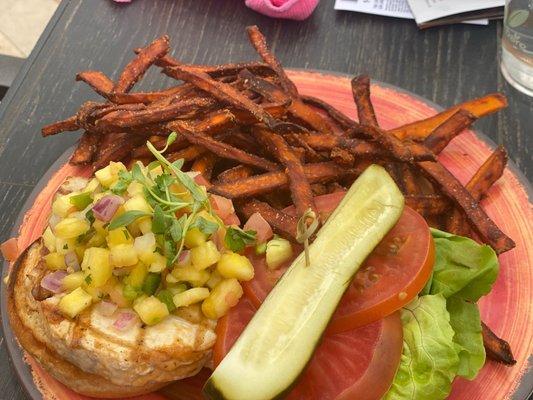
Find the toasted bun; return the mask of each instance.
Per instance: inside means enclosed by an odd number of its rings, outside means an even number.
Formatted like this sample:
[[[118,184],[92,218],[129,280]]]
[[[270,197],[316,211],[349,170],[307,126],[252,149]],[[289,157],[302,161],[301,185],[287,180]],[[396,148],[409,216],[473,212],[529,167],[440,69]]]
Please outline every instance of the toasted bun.
[[[132,346],[115,338],[97,334],[102,333],[90,325],[90,316],[86,315],[78,321],[67,320],[58,314],[57,310],[51,312],[46,300],[42,302],[35,299],[33,292],[46,270],[43,266],[42,260],[43,244],[38,240],[22,254],[13,266],[8,287],[8,308],[10,324],[22,347],[39,362],[46,371],[69,388],[83,395],[102,398],[112,398],[139,395],[155,391],[172,381],[196,374],[210,358],[210,348],[215,336],[206,328],[195,336],[198,342],[205,339],[200,346],[185,349],[178,341],[170,351],[165,347],[163,352],[157,348],[153,351],[133,352],[124,356],[120,352],[124,349],[128,350]],[[84,336],[97,348],[91,349],[84,348]],[[75,329],[82,330],[74,340],[69,336]],[[66,327],[64,337],[57,334],[58,327]],[[129,362],[134,362],[140,369],[134,369]],[[83,325],[81,320],[89,321],[89,325]],[[120,350],[117,357],[116,347]]]

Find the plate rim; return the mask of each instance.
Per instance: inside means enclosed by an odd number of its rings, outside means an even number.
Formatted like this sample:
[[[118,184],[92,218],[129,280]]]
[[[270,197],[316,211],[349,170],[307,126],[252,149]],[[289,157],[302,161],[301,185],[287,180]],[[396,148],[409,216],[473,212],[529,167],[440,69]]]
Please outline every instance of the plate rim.
[[[10,326],[7,308],[7,288],[3,282],[0,286],[0,318],[2,322],[2,332],[11,368],[15,370],[16,375],[26,394],[33,400],[43,400],[43,396],[34,380],[30,365],[25,360],[24,353]],[[18,211],[18,215],[10,232],[10,237],[17,236],[21,225],[27,212],[31,207],[42,189],[63,164],[67,162],[71,155],[75,145],[67,148],[47,169],[38,181]],[[530,357],[528,370],[523,374],[517,387],[512,395],[514,400],[527,400],[533,393],[533,378],[532,357]],[[386,82],[372,79],[372,85],[383,87],[410,96],[431,107],[438,112],[445,110],[442,106],[422,96],[408,90]],[[506,166],[524,189],[531,203],[533,197],[533,186],[526,176],[519,168],[513,160],[509,159]],[[293,72],[326,77],[331,76],[346,78],[352,78],[353,75],[347,73],[317,69],[287,68],[289,75]],[[496,143],[489,137],[478,129],[470,129],[478,139],[485,143],[493,150],[497,147]],[[2,266],[2,277],[8,271],[9,263],[3,259]]]

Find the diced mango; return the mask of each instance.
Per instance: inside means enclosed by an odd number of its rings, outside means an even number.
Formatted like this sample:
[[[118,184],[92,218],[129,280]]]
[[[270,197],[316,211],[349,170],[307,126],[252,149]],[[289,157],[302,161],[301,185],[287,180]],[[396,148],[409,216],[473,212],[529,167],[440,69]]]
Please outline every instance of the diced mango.
[[[87,232],[90,228],[89,221],[76,218],[69,217],[60,221],[54,228],[54,233],[58,238],[65,239],[70,239],[75,238]]]
[[[219,224],[219,220],[213,215],[211,214],[206,210],[202,210],[197,213],[197,218],[201,218],[200,217],[210,222],[212,222],[218,224]]]
[[[122,244],[133,244],[134,240],[132,236],[126,227],[121,227],[116,229],[110,230],[106,239],[109,248]]]
[[[100,184],[97,178],[92,178],[87,184],[85,188],[84,187],[83,192],[87,192],[91,193],[96,192],[99,188]]]
[[[272,269],[276,269],[284,263],[288,261],[292,256],[293,252],[291,244],[288,240],[278,237],[271,240],[267,243],[266,254],[266,261],[268,268]]]
[[[95,220],[92,225],[96,232],[103,235],[104,237],[107,236],[107,229],[105,228],[106,224],[105,222],[99,220]]]
[[[50,252],[55,252],[56,250],[56,238],[53,233],[50,227],[47,227],[44,232],[43,235],[43,239],[44,245],[48,250]]]
[[[85,250],[85,251],[81,267],[85,274],[85,280],[88,286],[95,288],[103,286],[112,275],[112,267],[109,261],[110,253],[108,249],[92,247]]]
[[[136,196],[129,199],[125,202],[123,206],[126,212],[127,211],[142,211],[148,213],[152,213],[152,209],[151,207],[143,196]]]
[[[219,261],[221,255],[213,241],[208,241],[201,245],[191,249],[191,261],[194,267],[201,270],[213,265]]]
[[[138,263],[138,258],[137,253],[134,248],[132,244],[118,244],[110,249],[110,261],[113,266],[116,267],[132,266]]]
[[[58,305],[60,311],[65,315],[71,318],[74,318],[81,312],[91,305],[92,301],[92,296],[85,291],[81,288],[77,288],[70,293],[62,297]]]
[[[177,308],[191,305],[202,301],[209,296],[209,289],[201,287],[196,287],[198,288],[193,288],[177,294],[173,296],[174,303]]]
[[[186,284],[182,283],[179,283],[171,286],[169,285],[167,288],[167,290],[171,292],[172,295],[177,295],[175,294],[181,293],[187,290],[188,288]]]
[[[196,227],[189,229],[185,235],[184,243],[187,248],[191,249],[205,243],[208,237]]]
[[[66,267],[64,255],[55,252],[45,255],[44,258],[45,262],[48,268],[52,270],[62,270],[66,269]]]
[[[149,217],[145,217],[138,219],[136,222],[142,234],[145,235],[152,232],[152,219]]]
[[[196,287],[202,286],[209,280],[210,276],[209,272],[205,270],[199,270],[192,266],[187,267],[179,267],[172,269],[171,276],[175,278],[178,282],[182,281],[187,282]],[[167,283],[168,281],[168,275],[167,277]]]
[[[149,266],[149,271],[152,272],[161,272],[166,268],[167,264],[167,258],[162,255],[156,252],[151,253],[152,260]],[[149,257],[146,258],[149,259]]]
[[[134,247],[137,253],[139,258],[144,264],[149,265],[155,260],[154,253],[156,249],[156,242],[154,234],[150,232],[144,235],[136,237],[134,241]]]
[[[140,183],[136,181],[133,181],[128,185],[127,192],[130,197],[139,196],[144,196],[144,186]]]
[[[70,197],[76,193],[71,193],[64,195],[60,195],[55,198],[52,204],[52,212],[62,218],[64,218],[68,215],[70,211],[75,210],[75,208],[70,201]]]
[[[75,251],[76,245],[76,239],[66,239],[57,238],[56,236],[56,252],[63,255],[72,251]]]
[[[169,315],[168,309],[166,305],[154,296],[150,296],[143,299],[135,303],[133,307],[143,322],[148,325],[154,325],[161,321]]]
[[[85,276],[83,272],[82,271],[78,271],[70,274],[64,277],[61,283],[62,283],[62,288],[68,292],[70,292],[82,286],[84,282]]]
[[[118,179],[118,175],[121,170],[126,171],[126,168],[123,163],[119,162],[115,163],[116,162],[110,162],[110,164],[104,168],[99,170],[95,172],[95,177],[104,188],[108,188],[112,186]]]
[[[82,287],[92,298],[94,302],[97,302],[101,300],[105,297],[106,293],[104,291],[101,287],[95,288],[97,287],[89,286],[85,281]]]
[[[245,256],[232,252],[228,252],[223,254],[217,264],[217,270],[223,278],[235,278],[241,281],[247,281],[251,280],[254,276],[254,269],[252,264],[249,259]]]
[[[161,165],[156,166],[158,167],[153,168],[149,171],[150,175],[152,178],[156,178],[158,176],[163,174],[163,170]]]
[[[210,277],[208,281],[205,283],[208,288],[213,289],[223,278],[216,270],[212,272]]]
[[[128,284],[135,288],[140,290],[145,279],[148,273],[147,267],[142,263],[137,263],[134,267],[128,276],[124,278],[124,284]]]
[[[106,235],[99,232],[96,232],[89,240],[87,243],[88,248],[89,247],[101,247],[105,245],[106,243]]]
[[[243,290],[237,279],[225,279],[217,284],[206,299],[202,302],[202,310],[205,316],[211,319],[217,319],[227,314],[230,308],[236,305],[243,294]]]

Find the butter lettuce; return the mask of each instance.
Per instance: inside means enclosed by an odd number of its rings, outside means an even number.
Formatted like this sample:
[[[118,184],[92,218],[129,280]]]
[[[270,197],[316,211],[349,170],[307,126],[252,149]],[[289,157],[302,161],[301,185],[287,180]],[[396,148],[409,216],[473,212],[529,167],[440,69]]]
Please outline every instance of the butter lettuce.
[[[434,400],[443,399],[448,395],[460,364],[459,357],[453,339],[455,333],[450,324],[450,317],[446,307],[446,299],[441,295],[442,294],[422,296],[412,302],[401,311],[404,337],[403,352],[398,370],[390,389],[383,399],[388,400],[404,400],[430,399]]]
[[[436,258],[432,276],[424,289],[417,298],[401,311],[404,337],[403,353],[398,370],[391,387],[384,400],[436,400],[445,399],[449,394],[453,380],[457,376],[473,380],[485,362],[485,352],[482,339],[480,314],[476,302],[482,296],[489,293],[498,275],[499,266],[496,254],[489,246],[481,245],[470,239],[431,229],[436,248]]]
[[[493,249],[486,245],[481,245],[471,239],[443,232],[435,229],[431,229],[435,244],[436,255],[433,275],[431,281],[428,292],[432,294],[441,293],[447,298],[453,295],[463,299],[475,302],[482,296],[490,292],[492,286],[498,275],[499,267],[497,256]]]
[[[479,371],[483,366],[485,362],[485,350],[483,344],[481,323],[479,311],[477,305],[454,296],[446,300],[446,307],[450,317],[450,324],[455,333],[453,338],[459,358],[459,366],[457,372],[458,375],[470,380],[474,379]]]

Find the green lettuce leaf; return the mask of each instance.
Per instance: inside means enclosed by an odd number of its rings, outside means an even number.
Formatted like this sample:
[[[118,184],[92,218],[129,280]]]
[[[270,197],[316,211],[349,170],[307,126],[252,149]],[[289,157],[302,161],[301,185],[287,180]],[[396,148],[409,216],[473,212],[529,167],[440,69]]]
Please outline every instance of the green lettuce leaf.
[[[384,396],[384,400],[434,400],[445,399],[450,392],[452,382],[457,373],[460,363],[455,344],[453,340],[455,333],[450,324],[450,316],[446,308],[446,300],[441,294],[418,297],[401,311],[404,337],[403,352],[398,370],[388,393]]]
[[[482,296],[490,292],[492,286],[498,275],[499,267],[497,256],[493,249],[486,245],[481,245],[468,238],[454,235],[431,228],[436,247],[436,256],[433,275],[429,288],[424,289],[431,294],[440,293],[447,298],[453,295],[463,299],[475,302]]]
[[[404,337],[404,346],[401,362],[391,388],[384,398],[390,400],[445,399],[449,393],[453,379],[458,375],[470,380],[475,378],[485,361],[485,352],[482,339],[480,314],[476,302],[480,297],[488,293],[497,277],[499,268],[497,256],[489,246],[481,245],[470,239],[431,229],[436,248],[436,258],[432,276],[418,298],[402,310],[402,318]]]
[[[477,305],[454,296],[446,300],[446,307],[450,316],[450,323],[455,333],[453,338],[459,358],[459,365],[457,375],[461,376],[467,379],[471,380],[475,378],[485,362],[485,350],[483,344],[481,322],[479,310]]]

